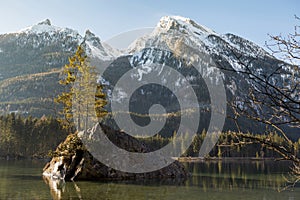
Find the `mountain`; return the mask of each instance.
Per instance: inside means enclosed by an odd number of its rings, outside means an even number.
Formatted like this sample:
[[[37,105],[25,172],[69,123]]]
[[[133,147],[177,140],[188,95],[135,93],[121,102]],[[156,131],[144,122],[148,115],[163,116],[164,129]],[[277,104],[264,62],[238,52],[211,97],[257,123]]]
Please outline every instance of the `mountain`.
[[[251,61],[250,70],[257,74],[272,74],[281,65],[286,65],[287,68],[291,67],[282,61],[278,60],[256,44],[241,37],[231,34],[227,34],[221,35],[206,27],[202,26],[187,18],[176,16],[166,16],[161,19],[152,33],[137,40],[128,47],[128,55],[115,59],[113,63],[107,68],[104,74],[105,83],[108,83],[108,95],[113,91],[117,91],[111,96],[112,101],[115,101],[114,106],[121,108],[127,101],[129,95],[123,92],[134,85],[120,84],[116,86],[119,80],[125,73],[129,72],[126,81],[133,84],[136,79],[142,82],[150,78],[159,77],[157,84],[164,85],[171,76],[172,69],[176,70],[181,75],[176,75],[174,83],[170,85],[173,88],[171,92],[179,94],[184,98],[184,109],[188,110],[199,106],[201,111],[200,124],[200,130],[204,128],[207,130],[209,124],[210,112],[210,94],[206,84],[208,81],[212,85],[216,85],[221,80],[217,79],[221,77],[224,83],[227,98],[225,101],[231,102],[233,100],[237,101],[237,106],[241,107],[246,106],[244,102],[248,97],[251,88],[260,87],[257,83],[249,78],[246,74],[241,73],[247,66],[240,63],[247,63]],[[180,109],[176,96],[172,95],[168,89],[151,84],[140,87],[130,98],[130,111],[140,113],[146,114],[151,106],[156,103],[163,105],[167,112],[175,112]],[[240,123],[243,131],[260,132],[263,128],[262,124],[252,122],[246,119],[241,118]],[[195,66],[200,59],[197,55],[208,55],[213,60],[214,66],[205,65]],[[191,85],[198,98],[197,106],[188,96],[184,97],[189,85]],[[284,84],[284,78],[292,75],[286,70],[285,76],[279,75],[272,77],[279,85]],[[225,123],[225,130],[231,130],[236,128],[234,123],[228,118]],[[149,120],[143,123],[141,119],[135,119],[136,122],[140,121],[140,125],[147,125]],[[227,114],[232,116],[233,111],[227,106]],[[216,76],[218,72],[216,68],[221,69],[221,76]],[[163,66],[170,66],[167,69]],[[185,80],[189,81],[188,86]],[[257,107],[256,112],[260,112]],[[133,119],[138,117],[131,116]]]
[[[67,28],[62,28],[51,25],[51,21],[47,19],[35,25],[26,28],[15,33],[11,33],[0,35],[0,108],[1,112],[14,112],[25,113],[36,116],[55,114],[55,106],[52,99],[63,89],[58,83],[60,72],[63,66],[68,63],[68,58],[74,54],[78,45],[83,44],[89,56],[96,59],[105,60],[113,59],[113,55],[102,46],[99,38],[91,32],[87,30],[85,36],[81,36],[77,31]]]
[[[127,50],[122,52],[104,43],[88,29],[83,37],[77,31],[67,28],[60,28],[52,25],[49,19],[15,33],[0,35],[0,111],[5,112],[15,111],[38,116],[55,114],[55,106],[52,99],[63,89],[58,83],[61,67],[68,62],[68,57],[72,55],[79,44],[83,45],[88,55],[94,64],[101,66],[107,66],[100,81],[105,84],[105,89],[113,105],[122,106],[130,96],[129,112],[147,114],[152,104],[162,104],[167,112],[175,112],[181,109],[189,110],[198,107],[201,111],[201,119],[200,124],[203,129],[208,127],[210,115],[210,96],[206,81],[216,84],[222,79],[224,83],[227,101],[237,100],[238,106],[244,106],[243,102],[249,93],[249,88],[257,86],[255,82],[240,72],[245,69],[245,65],[241,65],[241,61],[245,63],[253,61],[248,67],[257,74],[271,74],[279,65],[285,65],[286,74],[275,76],[273,81],[284,85],[284,80],[291,75],[292,67],[272,56],[262,48],[248,40],[233,34],[220,34],[187,18],[176,16],[166,16],[161,19],[151,34],[139,38],[130,45]],[[130,95],[125,92],[126,87],[131,88],[130,84],[118,85],[118,81],[128,72],[127,84],[137,80],[137,85],[147,83],[146,79],[154,76],[157,84],[148,84],[140,87]],[[197,55],[209,55],[215,66],[193,66],[199,59]],[[246,131],[258,132],[260,126],[244,119],[243,124]],[[197,102],[192,101],[186,93],[190,84],[197,96]],[[179,94],[184,97],[184,108],[180,108],[178,99],[174,93]],[[149,119],[144,120],[131,115],[134,120],[142,125],[149,123]],[[170,77],[175,78],[170,85],[171,89],[163,86]],[[227,119],[225,125],[225,129],[233,129],[233,124]],[[220,75],[216,77],[217,69],[221,70]],[[228,108],[227,113],[232,114],[232,110]],[[180,73],[173,76],[174,71]],[[166,123],[175,123],[170,120]],[[110,104],[107,109],[112,109]]]

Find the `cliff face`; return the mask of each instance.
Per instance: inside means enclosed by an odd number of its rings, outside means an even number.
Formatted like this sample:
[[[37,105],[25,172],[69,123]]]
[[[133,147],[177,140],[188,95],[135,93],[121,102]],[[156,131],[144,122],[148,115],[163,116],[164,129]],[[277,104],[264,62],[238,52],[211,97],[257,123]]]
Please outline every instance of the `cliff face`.
[[[84,146],[78,135],[79,134],[72,134],[67,137],[65,141],[58,146],[51,161],[47,163],[43,170],[43,176],[47,179],[53,179],[69,181],[78,180],[101,180],[106,179],[110,180],[135,179],[170,178],[186,178],[188,174],[183,166],[177,161],[174,162],[168,166],[156,171],[145,173],[129,173],[118,171],[103,164],[96,159]],[[108,127],[104,126],[103,129],[105,133],[113,143],[124,149],[134,152],[141,153],[145,153],[150,151],[147,146],[135,138],[130,136],[123,132],[113,130]]]

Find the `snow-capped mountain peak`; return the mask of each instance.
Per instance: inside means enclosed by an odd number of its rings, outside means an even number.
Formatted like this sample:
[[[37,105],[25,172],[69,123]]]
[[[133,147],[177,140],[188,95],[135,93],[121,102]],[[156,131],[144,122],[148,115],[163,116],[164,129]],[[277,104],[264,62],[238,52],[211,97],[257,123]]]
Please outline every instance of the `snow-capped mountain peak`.
[[[129,46],[128,51],[130,53],[138,51],[144,48],[148,48],[153,47],[168,50],[175,51],[183,43],[187,44],[190,46],[198,48],[202,48],[206,45],[209,47],[210,43],[207,39],[209,35],[220,36],[216,32],[202,25],[198,24],[191,19],[179,16],[163,16],[160,20],[155,28],[152,33],[148,35],[138,39]]]
[[[38,23],[38,25],[46,25],[51,26],[51,21],[49,19],[45,19],[45,20]]]
[[[20,33],[35,34],[39,34],[47,32],[50,33],[57,32],[62,30],[62,28],[51,25],[51,23],[49,19],[46,19],[46,20],[39,22],[39,23],[21,30],[18,32],[16,33]]]
[[[112,60],[115,56],[113,51],[110,50],[112,49],[108,49],[102,45],[102,43],[99,37],[98,37],[93,33],[89,30],[86,30],[84,38],[83,44],[85,47],[87,54],[94,58],[98,58],[105,61],[108,60]]]
[[[93,33],[88,29],[89,30],[86,30],[84,38],[86,39],[84,40],[94,40],[95,38],[100,41],[101,40],[97,37],[95,37],[97,36]]]
[[[45,20],[40,22],[34,25],[28,27],[17,32],[17,34],[39,34],[37,35],[48,33],[46,34],[52,35],[58,33],[65,33],[65,34],[75,38],[78,38],[80,34],[79,35],[78,31],[68,28],[63,28],[52,25],[50,20],[48,19]]]
[[[228,61],[232,63],[233,58],[229,58],[233,51],[237,53],[241,53],[250,57],[272,57],[262,48],[252,42],[238,36],[231,34],[225,34],[225,35],[217,33],[211,29],[197,23],[191,19],[179,16],[163,16],[160,20],[152,33],[136,40],[129,46],[128,51],[130,53],[138,52],[145,48],[156,48],[174,52],[178,55],[183,55],[182,50],[189,51],[188,54],[195,50],[212,54],[225,56]],[[240,69],[239,63],[234,63],[235,69]]]
[[[89,30],[86,30],[84,38],[84,41],[90,42],[91,43],[95,46],[102,46],[101,43],[100,38],[98,37],[93,33]]]
[[[22,47],[27,45],[31,46],[35,48],[41,48],[41,46],[50,45],[56,42],[58,46],[60,45],[63,47],[69,47],[68,51],[72,51],[73,45],[83,45],[85,49],[87,54],[91,57],[103,61],[111,60],[116,57],[114,49],[107,45],[103,46],[101,41],[99,37],[98,37],[88,29],[83,37],[78,31],[69,28],[54,26],[49,19],[45,20],[14,33],[10,33],[15,37],[19,37],[18,42],[18,46],[22,46]],[[69,48],[71,44],[72,48]]]
[[[163,30],[167,30],[165,31],[171,30],[186,31],[200,35],[205,35],[216,34],[214,31],[202,25],[197,24],[197,23],[192,20],[191,19],[180,16],[165,16],[161,18],[156,28],[160,29],[160,31]]]

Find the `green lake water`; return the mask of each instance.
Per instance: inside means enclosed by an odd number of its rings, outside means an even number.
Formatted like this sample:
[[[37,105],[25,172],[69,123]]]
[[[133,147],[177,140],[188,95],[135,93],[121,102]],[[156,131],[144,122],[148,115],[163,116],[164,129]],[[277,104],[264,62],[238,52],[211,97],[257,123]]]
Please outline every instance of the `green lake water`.
[[[162,199],[177,200],[181,199],[226,200],[233,200],[237,199],[244,200],[250,199],[269,200],[296,200],[300,199],[300,187],[295,187],[291,189],[279,192],[286,184],[284,177],[288,175],[290,164],[289,162],[260,161],[241,161],[217,162],[183,163],[191,174],[191,177],[186,180],[163,180],[131,181],[109,182],[102,181],[94,182],[47,182],[41,175],[45,161],[39,161],[35,160],[31,161],[25,160],[12,161],[0,160],[0,199],[79,199],[132,200],[153,199],[158,200]]]

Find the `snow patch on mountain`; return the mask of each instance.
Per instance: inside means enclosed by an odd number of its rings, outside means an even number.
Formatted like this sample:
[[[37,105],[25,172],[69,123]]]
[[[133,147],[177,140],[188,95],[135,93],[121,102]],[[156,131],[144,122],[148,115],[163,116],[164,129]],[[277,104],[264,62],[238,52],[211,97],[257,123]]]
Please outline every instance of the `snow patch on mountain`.
[[[94,46],[93,46],[91,42],[85,41],[87,42],[85,42],[90,50],[89,54],[93,57],[100,58],[102,60],[107,61],[112,59],[112,57],[108,55],[107,55],[105,51],[102,50],[104,49],[100,49]]]
[[[170,51],[164,51],[160,49],[152,48],[148,48],[150,49],[145,49],[141,51],[139,51],[133,54],[129,61],[131,65],[132,66],[136,66],[146,64],[150,64],[154,62],[154,60],[159,60],[171,58],[172,54]]]
[[[244,54],[254,57],[261,57],[265,56],[274,57],[272,56],[262,48],[259,46],[248,40],[233,34],[228,33],[226,34],[221,36],[223,40],[224,40],[228,43],[233,47],[238,50]]]
[[[3,51],[0,47],[0,53],[4,52]]]
[[[125,52],[118,49],[114,48],[105,42],[102,42],[102,45],[106,52],[110,52],[112,56],[116,58],[125,54]]]
[[[227,89],[229,89],[233,96],[234,95],[235,95],[237,90],[237,86],[234,80],[230,80],[230,84],[228,84],[226,85]]]
[[[30,27],[23,31],[23,32],[27,32],[39,34],[45,32],[50,32],[48,33],[57,32],[61,30],[59,27],[43,24],[40,25],[35,25]]]
[[[143,77],[143,74],[147,74],[151,72],[152,70],[151,66],[148,64],[144,64],[146,65],[143,65],[136,70],[138,70],[139,78],[138,76],[138,81],[141,81]]]

